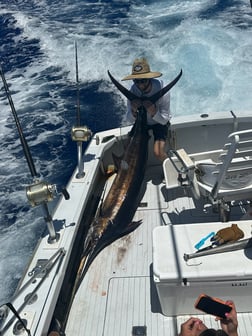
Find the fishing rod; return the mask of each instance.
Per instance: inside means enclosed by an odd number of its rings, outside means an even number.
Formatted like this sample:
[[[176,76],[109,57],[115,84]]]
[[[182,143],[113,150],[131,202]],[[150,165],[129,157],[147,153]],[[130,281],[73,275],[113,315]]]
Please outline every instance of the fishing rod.
[[[79,83],[79,79],[78,62],[78,57],[77,44],[75,41],[75,59],[76,73],[76,77],[77,93],[77,112],[76,116],[77,126],[80,126],[81,122],[80,111],[80,94]]]
[[[222,253],[236,251],[236,250],[247,249],[252,247],[252,238],[247,238],[249,239],[244,239],[239,241],[226,243],[225,244],[214,247],[212,245],[210,246],[197,251],[197,252],[190,254],[184,254],[184,260],[187,261],[194,258],[205,256]]]
[[[33,159],[30,152],[29,147],[23,133],[22,128],[19,121],[14,104],[10,93],[8,85],[6,81],[5,77],[1,64],[0,65],[0,72],[2,80],[6,94],[16,125],[25,156],[31,173],[32,177],[38,177],[38,175],[36,171]]]
[[[91,130],[86,126],[81,126],[80,104],[80,96],[79,81],[78,60],[78,55],[77,44],[75,41],[75,61],[76,75],[77,97],[77,101],[76,122],[76,126],[72,126],[71,134],[72,140],[76,142],[77,144],[78,167],[78,172],[76,176],[77,179],[83,178],[85,174],[84,171],[84,163],[82,158],[83,154],[82,148],[82,144],[85,140],[85,142],[89,141],[92,134]]]
[[[42,205],[43,210],[45,215],[45,219],[49,233],[48,243],[53,243],[59,240],[59,234],[55,232],[55,229],[53,223],[52,218],[49,211],[47,203],[53,199],[57,192],[56,185],[49,184],[44,181],[40,181],[39,177],[37,173],[33,159],[27,142],[22,129],[11,95],[1,64],[0,65],[0,73],[1,77],[4,87],[7,98],[11,109],[19,135],[20,140],[22,145],[25,157],[28,164],[29,169],[34,181],[34,183],[26,187],[26,194],[29,201],[32,206]],[[64,189],[62,189],[62,192],[65,198],[65,199],[69,199],[69,193]]]

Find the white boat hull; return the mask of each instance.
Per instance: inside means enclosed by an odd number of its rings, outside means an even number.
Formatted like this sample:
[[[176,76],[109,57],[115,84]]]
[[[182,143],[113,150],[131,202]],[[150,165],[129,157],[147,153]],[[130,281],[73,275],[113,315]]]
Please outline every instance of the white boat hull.
[[[142,199],[134,216],[135,221],[142,220],[142,224],[137,230],[106,247],[97,257],[88,271],[72,303],[65,329],[66,335],[84,335],[95,336],[132,335],[132,327],[146,328],[148,335],[175,335],[181,324],[194,310],[189,309],[193,304],[197,294],[206,287],[197,288],[188,286],[188,299],[185,310],[177,310],[177,301],[169,300],[170,295],[164,293],[161,284],[164,280],[158,278],[153,259],[153,231],[163,226],[176,228],[183,224],[188,235],[183,236],[179,245],[180,257],[182,252],[192,252],[191,247],[192,242],[197,240],[203,231],[210,231],[211,222],[215,222],[214,227],[230,226],[230,223],[219,223],[219,216],[212,211],[212,207],[205,198],[195,199],[188,187],[178,187],[167,189],[163,181],[162,166],[152,155],[153,140],[149,144],[149,159],[142,191]],[[69,201],[61,198],[53,213],[53,220],[60,237],[58,242],[49,245],[47,234],[41,238],[13,299],[12,304],[26,322],[33,335],[47,335],[53,317],[64,320],[73,281],[76,272],[85,234],[103,194],[109,186],[104,175],[109,166],[113,164],[111,152],[121,154],[123,150],[123,142],[130,128],[125,127],[98,133],[92,139],[84,155],[84,177],[76,179],[76,170],[66,187],[70,195]],[[169,146],[174,149],[184,148],[191,157],[203,158],[210,155],[215,156],[222,147],[227,136],[235,130],[252,128],[252,117],[248,117],[249,113],[239,113],[235,119],[230,112],[220,113],[209,116],[193,116],[173,118],[169,138]],[[223,292],[225,297],[230,295],[236,300],[239,313],[239,334],[245,336],[252,327],[252,315],[248,307],[249,299],[244,307],[240,307],[239,296],[246,295],[250,298],[250,285],[243,288],[235,285],[227,292]],[[247,223],[246,235],[249,235],[252,222],[248,203],[244,202],[232,209],[230,220],[236,223]],[[59,258],[45,276],[39,275],[33,283],[19,291],[30,280],[38,261],[50,259],[56,253]],[[219,277],[220,269],[224,280],[227,269],[222,267],[221,263],[216,265],[216,269],[208,270],[208,263],[203,262],[207,269],[205,278],[198,281],[210,281],[212,285]],[[6,335],[13,335],[13,328],[17,328],[17,320],[11,320],[11,312],[2,327]],[[167,246],[167,252],[160,252],[165,258],[173,258],[174,246]],[[212,316],[201,316],[210,327],[218,327]],[[232,272],[236,273],[236,283],[244,283],[244,273],[238,273],[232,267]],[[225,257],[217,259],[224,262],[232,258],[232,253],[236,256],[244,252],[230,252]],[[201,232],[190,228],[196,223],[207,227]],[[31,300],[29,296],[40,282],[41,282]],[[219,297],[222,293],[216,284],[216,293]],[[179,259],[183,273],[184,261]],[[213,290],[210,294],[215,295],[214,285]],[[234,279],[228,279],[232,285]],[[199,272],[195,270],[195,278]]]

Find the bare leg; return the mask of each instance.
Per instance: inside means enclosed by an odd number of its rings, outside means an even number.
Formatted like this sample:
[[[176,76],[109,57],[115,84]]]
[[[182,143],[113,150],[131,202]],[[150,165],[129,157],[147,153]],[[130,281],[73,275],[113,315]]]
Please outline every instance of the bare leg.
[[[168,157],[167,153],[165,151],[165,146],[166,142],[163,140],[156,140],[154,143],[154,153],[157,158],[162,162]]]

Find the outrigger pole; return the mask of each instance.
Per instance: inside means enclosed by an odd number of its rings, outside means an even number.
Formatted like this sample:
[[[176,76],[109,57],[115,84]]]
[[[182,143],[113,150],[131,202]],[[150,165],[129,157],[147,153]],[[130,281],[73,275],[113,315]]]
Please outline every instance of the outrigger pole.
[[[78,179],[83,178],[85,174],[84,171],[84,164],[82,156],[83,156],[82,149],[82,143],[85,141],[89,141],[90,138],[92,134],[91,130],[86,126],[81,126],[80,105],[79,82],[78,59],[77,44],[75,41],[75,55],[76,75],[77,97],[77,101],[76,122],[76,126],[73,126],[71,132],[72,140],[77,142],[78,167],[78,171],[76,177]]]
[[[45,219],[49,233],[49,237],[48,242],[51,243],[57,242],[59,238],[59,234],[55,232],[55,230],[52,219],[48,207],[47,202],[52,200],[56,192],[56,186],[52,185],[40,180],[38,176],[30,150],[25,137],[14,105],[8,85],[6,81],[4,73],[0,63],[0,73],[3,83],[4,87],[15,122],[18,130],[19,136],[23,149],[28,166],[34,181],[34,183],[28,186],[26,189],[27,198],[32,206],[42,205],[45,216]],[[69,195],[66,190],[62,191],[65,198],[68,199]]]

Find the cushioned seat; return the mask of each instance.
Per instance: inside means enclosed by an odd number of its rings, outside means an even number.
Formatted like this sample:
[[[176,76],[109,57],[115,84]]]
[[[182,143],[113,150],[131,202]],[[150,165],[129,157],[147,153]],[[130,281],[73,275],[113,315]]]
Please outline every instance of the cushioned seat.
[[[227,172],[224,178],[220,187],[221,190],[225,190],[245,188],[251,185],[252,185],[252,174],[251,169],[247,170]],[[208,185],[209,187],[213,187],[216,182],[218,171],[216,164],[210,163],[209,164],[205,163],[200,163],[196,165],[196,172],[197,180],[204,184]]]

